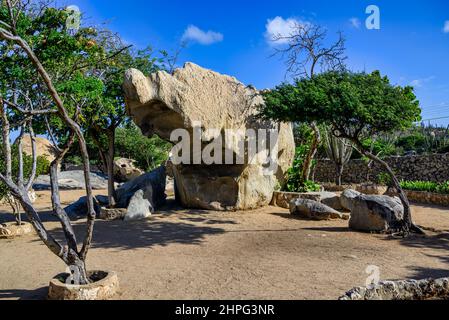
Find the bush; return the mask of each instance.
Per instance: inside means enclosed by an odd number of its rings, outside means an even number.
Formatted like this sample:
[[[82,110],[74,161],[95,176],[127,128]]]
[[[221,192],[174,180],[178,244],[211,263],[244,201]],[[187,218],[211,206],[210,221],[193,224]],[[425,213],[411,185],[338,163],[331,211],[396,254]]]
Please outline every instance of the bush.
[[[428,181],[401,181],[401,186],[404,190],[417,191],[429,192],[436,193],[445,194],[449,194],[449,181],[443,183],[439,183]]]
[[[165,163],[168,159],[172,145],[156,136],[149,138],[143,136],[139,128],[133,124],[131,124],[125,127],[118,128],[116,134],[116,156],[126,158],[132,159],[136,161],[136,166],[148,172],[156,168]]]
[[[313,192],[320,191],[321,186],[311,181],[303,181],[301,173],[302,171],[304,160],[309,150],[309,145],[302,145],[296,148],[296,152],[294,162],[292,167],[287,171],[286,178],[286,182],[285,191],[292,192]],[[314,161],[314,165],[317,163]]]

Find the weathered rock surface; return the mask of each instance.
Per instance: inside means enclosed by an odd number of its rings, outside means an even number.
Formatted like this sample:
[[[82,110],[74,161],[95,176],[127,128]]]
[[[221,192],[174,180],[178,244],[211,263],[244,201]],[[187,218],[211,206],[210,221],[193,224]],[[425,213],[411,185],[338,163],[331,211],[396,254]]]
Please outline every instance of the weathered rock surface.
[[[85,196],[79,199],[79,200],[68,206],[64,209],[67,214],[71,220],[76,220],[81,218],[86,217],[88,209],[87,206],[87,197]],[[108,200],[107,196],[103,196],[99,195],[95,196],[94,207],[97,216],[99,216],[101,208],[101,206],[107,206],[108,204]]]
[[[368,232],[386,232],[398,230],[400,227],[404,217],[404,208],[399,198],[386,196],[364,195],[359,195],[352,199],[350,204],[351,210],[351,216],[349,224],[349,227],[354,230]]]
[[[51,163],[55,159],[57,152],[50,141],[44,138],[38,137],[35,138],[36,144],[36,150],[37,156],[41,156],[45,158]],[[31,157],[32,153],[32,144],[30,135],[24,135],[22,139],[23,152]]]
[[[85,189],[85,184],[84,173],[81,169],[76,171],[63,171],[59,173],[58,178],[58,182],[60,190],[81,190]],[[92,188],[95,190],[100,190],[107,189],[107,177],[103,174],[91,172],[90,175]],[[39,176],[34,182],[33,188],[36,190],[51,190],[50,177],[51,176],[46,175],[42,176]]]
[[[200,122],[203,132],[213,128],[222,133],[228,129],[240,130],[255,129],[278,129],[280,133],[278,141],[279,151],[278,170],[271,174],[265,174],[262,165],[253,164],[245,157],[244,164],[237,165],[207,164],[192,165],[186,164],[172,166],[176,183],[176,196],[185,207],[225,210],[248,209],[268,205],[272,199],[273,191],[278,183],[282,184],[285,171],[291,166],[294,156],[294,142],[291,124],[278,124],[256,119],[257,107],[265,102],[254,88],[245,86],[234,78],[205,69],[189,62],[183,68],[177,69],[172,76],[165,72],[158,72],[146,77],[138,70],[133,69],[126,71],[124,87],[128,113],[146,136],[155,134],[168,141],[172,132],[177,129],[185,129],[192,134],[196,122]],[[223,149],[227,148],[234,156],[240,154],[238,145],[223,144]],[[203,147],[217,136],[203,134]]]
[[[383,195],[387,192],[388,188],[388,187],[380,185],[370,183],[366,183],[364,184],[358,185],[355,190],[363,194],[370,195]]]
[[[164,204],[166,199],[165,188],[166,190],[166,174],[165,167],[160,167],[160,168],[139,177],[121,186],[117,191],[117,207],[122,208],[127,208],[127,213],[124,218],[125,221],[145,219],[149,217],[154,212],[156,208]]]
[[[292,200],[298,199],[304,199],[313,200],[324,204],[330,207],[335,210],[339,211],[343,210],[340,200],[340,196],[334,193],[330,192],[314,192],[306,193],[284,192],[278,192],[280,191],[274,193],[272,205],[288,209]]]
[[[119,158],[114,161],[114,176],[117,181],[123,182],[127,182],[132,180],[144,174],[144,172],[140,169],[135,166],[135,160],[123,158]]]
[[[347,189],[341,194],[340,198],[340,202],[343,208],[346,210],[352,211],[353,204],[355,199],[356,198],[361,195],[361,193],[357,191],[351,189]]]
[[[318,220],[345,219],[348,219],[348,215],[343,214],[319,202],[313,200],[303,199],[297,199],[290,202],[290,213],[293,215],[297,215],[307,219]]]
[[[348,292],[343,296],[338,299],[341,300],[419,300],[449,300],[449,278],[440,278],[442,279],[412,280],[390,281],[385,281],[369,287],[357,287]]]

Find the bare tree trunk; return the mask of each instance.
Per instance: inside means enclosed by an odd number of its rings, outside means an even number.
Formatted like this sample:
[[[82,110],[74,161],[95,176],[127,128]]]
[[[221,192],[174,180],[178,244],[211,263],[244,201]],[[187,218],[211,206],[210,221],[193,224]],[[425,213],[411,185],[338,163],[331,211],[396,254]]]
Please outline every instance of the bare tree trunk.
[[[309,151],[305,159],[303,164],[302,177],[303,181],[307,181],[310,180],[311,169],[313,164],[313,161],[315,157],[318,150],[318,148],[321,142],[321,134],[318,127],[316,123],[315,122],[311,124],[311,126],[314,132],[314,135],[312,143]]]
[[[111,128],[107,130],[108,142],[107,168],[108,174],[108,193],[109,207],[111,208],[115,207],[116,203],[116,195],[114,181],[114,168],[115,146],[115,128]]]
[[[390,176],[392,180],[393,187],[397,190],[399,197],[404,208],[403,231],[405,236],[412,232],[420,234],[425,234],[424,231],[413,223],[411,209],[409,201],[404,191],[401,186],[400,182],[396,176],[396,175],[389,165],[389,164],[370,152],[366,150],[362,144],[358,140],[351,139],[360,150],[360,152],[370,159],[374,162],[378,163]]]

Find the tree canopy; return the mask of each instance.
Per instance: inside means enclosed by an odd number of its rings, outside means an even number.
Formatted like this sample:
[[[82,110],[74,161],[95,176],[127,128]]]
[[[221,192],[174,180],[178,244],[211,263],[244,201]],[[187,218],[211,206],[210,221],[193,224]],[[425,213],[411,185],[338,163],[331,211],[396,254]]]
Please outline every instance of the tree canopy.
[[[266,105],[260,110],[263,117],[280,121],[303,122],[315,122],[330,125],[333,131],[339,136],[352,139],[359,139],[364,136],[373,136],[383,133],[406,129],[421,119],[421,109],[412,87],[404,87],[392,85],[387,77],[382,77],[378,70],[372,73],[330,72],[318,75],[311,79],[297,79],[293,85],[285,83],[264,94]]]

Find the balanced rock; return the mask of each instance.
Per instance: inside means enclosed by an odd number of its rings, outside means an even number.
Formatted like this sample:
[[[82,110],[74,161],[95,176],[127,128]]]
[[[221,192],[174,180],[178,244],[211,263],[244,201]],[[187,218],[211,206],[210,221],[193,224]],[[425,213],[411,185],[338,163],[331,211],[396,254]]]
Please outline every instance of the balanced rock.
[[[400,228],[404,217],[404,208],[399,198],[395,197],[370,195],[359,195],[352,200],[351,209],[351,218],[349,223],[349,227],[354,230],[366,232],[387,232],[397,230]]]
[[[140,169],[135,166],[136,161],[131,159],[121,158],[114,160],[114,175],[115,179],[121,182],[127,182],[132,180],[142,175],[144,172]]]
[[[313,200],[303,199],[297,199],[290,202],[290,213],[293,215],[297,215],[307,219],[318,220],[344,219],[349,217],[335,210],[330,207],[319,202]]]
[[[263,98],[255,88],[243,84],[234,78],[205,69],[188,62],[183,68],[175,70],[172,75],[162,71],[154,73],[147,77],[140,71],[133,69],[128,70],[125,75],[124,89],[128,113],[141,129],[144,135],[150,136],[154,134],[169,142],[173,131],[180,129],[186,131],[191,141],[186,143],[189,153],[186,157],[193,160],[172,165],[177,198],[184,207],[217,210],[239,210],[250,209],[268,205],[272,199],[275,187],[284,183],[284,175],[292,163],[295,151],[293,134],[291,124],[281,124],[262,120],[257,117],[258,107],[264,104]],[[239,143],[230,143],[224,139],[227,131],[246,133],[249,128],[258,133],[259,129],[274,130],[279,133],[277,140],[277,151],[273,158],[276,166],[270,173],[264,164],[255,163],[248,156],[248,146],[251,141],[261,145],[268,140],[257,136],[253,140],[249,139],[243,140],[244,148],[243,152]],[[213,152],[215,159],[212,164],[203,160],[194,147],[195,134],[200,128],[200,151],[203,155],[209,144],[214,142],[222,152]],[[275,143],[267,143],[265,150],[259,150],[258,155],[274,150]],[[230,154],[233,161],[229,162],[218,158],[225,154]],[[180,141],[170,141],[176,144]]]

